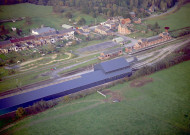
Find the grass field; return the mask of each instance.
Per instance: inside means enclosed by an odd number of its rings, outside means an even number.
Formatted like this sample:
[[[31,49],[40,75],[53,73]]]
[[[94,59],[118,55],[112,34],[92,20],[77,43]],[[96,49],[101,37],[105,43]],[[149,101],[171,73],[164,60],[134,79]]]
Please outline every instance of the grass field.
[[[51,6],[45,6],[37,5],[26,3],[22,4],[18,4],[12,5],[0,6],[1,11],[0,12],[0,20],[7,19],[17,18],[22,17],[31,17],[33,23],[29,26],[27,25],[26,27],[25,22],[25,20],[14,22],[4,23],[3,25],[11,27],[22,28],[25,30],[28,30],[29,28],[33,28],[41,26],[43,23],[43,25],[53,27],[57,29],[61,29],[61,25],[65,23],[69,25],[69,21],[66,17],[65,19],[65,14],[67,11],[71,11],[71,10],[66,8],[64,13],[57,14],[53,13],[52,8]],[[73,10],[72,12],[74,17],[73,16],[74,21],[78,16],[85,18],[86,22],[87,26],[88,25],[95,22],[94,18],[89,15],[85,14],[82,14],[81,12]],[[99,16],[97,18],[97,22],[100,22],[105,20],[103,17]]]
[[[57,106],[40,114],[30,117],[19,122],[13,127],[8,129],[5,133],[12,134],[60,134],[65,135],[70,134],[85,135],[83,134],[99,135],[103,135],[107,134],[112,135],[122,135],[126,134],[133,135],[171,135],[180,135],[182,134],[186,135],[190,134],[190,108],[189,104],[190,98],[190,61],[187,61],[162,71],[152,74],[146,78],[153,78],[153,82],[148,83],[140,87],[132,87],[130,82],[120,84],[110,88],[111,91],[116,92],[120,92],[124,98],[121,102],[117,103],[103,102],[104,97],[103,97],[96,93],[67,104],[60,104]]]
[[[187,4],[183,6],[178,10],[176,12],[169,15],[166,15],[149,19],[144,22],[147,24],[155,24],[155,22],[159,22],[158,23],[161,27],[163,30],[165,26],[166,27],[170,27],[170,30],[173,30],[181,28],[190,26],[190,15],[189,17],[190,9],[190,3],[188,4]]]

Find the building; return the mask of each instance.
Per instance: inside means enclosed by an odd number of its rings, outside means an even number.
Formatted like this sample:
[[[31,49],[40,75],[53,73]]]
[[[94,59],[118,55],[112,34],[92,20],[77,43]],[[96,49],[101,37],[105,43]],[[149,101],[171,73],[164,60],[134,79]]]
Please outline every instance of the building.
[[[115,39],[111,40],[117,43],[123,43],[125,40],[121,37],[116,37],[118,38],[113,38]]]
[[[130,65],[125,59],[126,58],[119,58],[100,63],[94,66],[94,71],[81,75],[79,78],[68,81],[53,85],[40,88],[36,90],[30,91],[16,95],[11,96],[1,99],[0,100],[0,115],[10,112],[14,111],[19,107],[27,107],[34,104],[35,102],[40,101],[42,100],[47,101],[54,99],[74,93],[87,89],[107,83],[112,81],[131,76],[132,72]]]
[[[136,17],[135,12],[131,12],[129,13],[132,18],[135,18]]]
[[[99,27],[98,25],[95,29],[95,32],[99,33],[103,35],[113,35],[113,33],[108,27],[99,25]]]
[[[122,19],[121,22],[122,24],[126,24],[131,23],[131,19],[129,18],[125,18],[127,19]]]
[[[90,31],[89,27],[86,25],[79,28],[80,29],[86,33],[89,33]]]
[[[141,39],[138,41],[139,42],[135,44],[133,48],[136,50],[143,48],[147,46],[148,46],[160,43],[171,39],[171,35],[170,37],[169,33],[163,32],[164,33],[160,33],[159,35],[153,37]]]
[[[131,34],[131,31],[126,24],[119,24],[118,29],[118,33],[125,35],[127,34]]]
[[[125,49],[125,52],[128,53],[132,52],[133,50],[133,45],[127,45]]]
[[[7,41],[1,41],[0,44],[0,48],[5,48],[11,46],[11,44],[12,44],[10,40],[5,40]]]
[[[90,33],[89,32],[85,32],[81,29],[76,29],[76,33],[77,33],[84,36],[88,37]]]
[[[54,28],[46,27],[41,27],[43,28],[33,29],[32,31],[32,35],[41,35],[47,33],[55,32],[56,30]]]
[[[102,52],[98,58],[98,59],[103,60],[109,59],[112,58],[119,56],[123,54],[122,49],[123,48],[114,48],[116,49],[107,50],[109,51]]]
[[[141,19],[139,18],[134,18],[133,21],[134,23],[139,24],[141,23]]]
[[[67,29],[73,28],[72,29],[75,27],[65,24],[64,25],[63,23],[62,28]]]
[[[17,51],[19,50],[15,49],[15,45],[20,44],[25,44],[27,47],[27,44],[25,43],[29,42],[37,46],[38,45],[42,45],[48,43],[52,43],[52,39],[64,39],[68,40],[70,39],[74,39],[74,35],[75,29],[74,31],[71,27],[70,29],[66,29],[58,31],[53,31],[48,33],[44,33],[40,35],[35,35],[19,38],[9,40],[5,41],[1,41],[0,44],[0,48],[7,49],[9,49],[11,51]],[[8,51],[6,51],[1,51],[1,53],[4,53]],[[22,49],[18,49],[21,50],[24,50]]]

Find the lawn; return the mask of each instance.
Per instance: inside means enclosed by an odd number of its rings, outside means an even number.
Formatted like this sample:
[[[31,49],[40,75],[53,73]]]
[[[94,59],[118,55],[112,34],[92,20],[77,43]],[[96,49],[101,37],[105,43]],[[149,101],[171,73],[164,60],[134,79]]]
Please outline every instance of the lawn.
[[[99,135],[103,135],[107,134],[112,135],[121,135],[125,134],[134,135],[161,135],[165,134],[169,135],[190,134],[190,109],[189,105],[190,97],[190,61],[187,61],[170,68],[153,74],[146,78],[153,78],[153,82],[148,83],[140,87],[132,87],[130,82],[120,84],[110,88],[111,91],[117,92],[121,92],[125,99],[118,103],[102,102],[103,97],[96,93],[67,104],[61,104],[40,114],[30,117],[19,122],[13,127],[8,129],[6,132],[12,134],[60,134],[65,135],[70,134],[85,135],[83,134]]]
[[[28,3],[22,3],[24,4],[6,5],[0,6],[0,20],[7,19],[17,18],[22,17],[31,17],[32,23],[33,24],[29,26],[25,24],[25,20],[14,22],[3,23],[3,25],[11,27],[22,28],[22,29],[27,31],[32,28],[36,28],[42,25],[49,26],[57,29],[61,29],[61,25],[65,23],[69,25],[69,21],[66,17],[65,19],[65,13],[70,10],[69,8],[65,8],[65,12],[63,13],[57,14],[53,13],[52,8],[52,6],[48,6],[36,5]],[[73,10],[72,12],[74,17],[73,16],[74,21],[78,16],[85,18],[86,22],[87,26],[88,25],[95,22],[95,19],[89,15],[85,14],[82,14],[81,12]],[[102,16],[98,16],[97,18],[97,22],[105,21],[105,20]]]
[[[160,17],[156,17],[151,19],[146,20],[145,23],[148,24],[155,24],[155,22],[158,22],[159,26],[160,25],[163,30],[165,26],[166,27],[170,27],[170,30],[174,30],[185,27],[189,27],[190,25],[190,15],[189,17],[190,9],[190,3],[188,4],[187,4],[183,6],[177,11],[174,13],[169,15],[165,15]]]

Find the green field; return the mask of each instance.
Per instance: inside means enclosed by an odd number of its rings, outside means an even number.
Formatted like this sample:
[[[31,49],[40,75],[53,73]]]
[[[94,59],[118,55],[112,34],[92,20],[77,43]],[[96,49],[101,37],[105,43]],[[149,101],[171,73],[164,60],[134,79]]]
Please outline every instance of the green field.
[[[51,109],[37,115],[30,117],[19,122],[13,127],[8,129],[5,133],[12,134],[45,134],[43,135],[52,134],[56,134],[69,135],[67,134],[88,135],[126,135],[173,135],[190,134],[190,108],[189,104],[190,100],[190,61],[187,61],[162,71],[152,74],[146,78],[153,78],[153,82],[148,83],[140,87],[131,87],[131,82],[120,84],[110,88],[111,91],[116,92],[120,92],[124,98],[120,103],[103,102],[104,97],[103,97],[96,93],[67,104],[61,104]]]
[[[147,25],[148,24],[155,24],[155,22],[159,22],[157,23],[162,27],[160,28],[164,29],[164,27],[170,27],[170,30],[173,30],[181,28],[190,26],[190,14],[189,16],[190,10],[190,3],[188,4],[187,4],[183,6],[178,10],[176,12],[169,15],[166,15],[149,19],[145,21]]]
[[[79,16],[85,18],[87,26],[88,25],[95,22],[94,21],[94,18],[89,15],[85,14],[83,14],[80,12],[73,9],[65,8],[65,12],[57,14],[53,13],[52,8],[51,6],[45,6],[37,5],[26,3],[22,4],[18,4],[12,5],[0,6],[0,20],[7,19],[17,18],[22,17],[31,17],[32,21],[32,25],[28,26],[25,25],[25,20],[14,22],[4,23],[3,25],[11,27],[23,28],[24,30],[41,26],[42,24],[46,26],[55,27],[53,28],[60,29],[61,27],[61,25],[65,23],[70,24],[68,19],[66,17],[65,19],[65,14],[67,11],[71,11],[74,17],[73,16],[73,20],[77,20],[75,19]],[[97,18],[97,22],[100,22],[105,20],[103,17],[99,16]]]

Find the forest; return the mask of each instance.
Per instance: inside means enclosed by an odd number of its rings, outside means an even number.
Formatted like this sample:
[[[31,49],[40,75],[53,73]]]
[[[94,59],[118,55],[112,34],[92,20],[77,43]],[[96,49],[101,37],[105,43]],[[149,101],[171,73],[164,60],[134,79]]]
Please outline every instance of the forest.
[[[175,5],[175,3],[179,1],[179,0],[0,0],[0,5],[5,5],[23,3],[28,2],[34,4],[48,6],[53,6],[53,11],[56,12],[64,12],[64,8],[66,7],[70,7],[82,11],[83,13],[90,14],[95,18],[100,14],[107,16],[107,17],[118,16],[128,17],[129,16],[129,12],[134,11],[137,15],[139,17],[149,16],[147,12],[141,12],[148,10],[152,5],[154,8],[154,10],[161,11],[161,12],[165,11]],[[180,0],[180,3],[182,1],[184,0]]]

